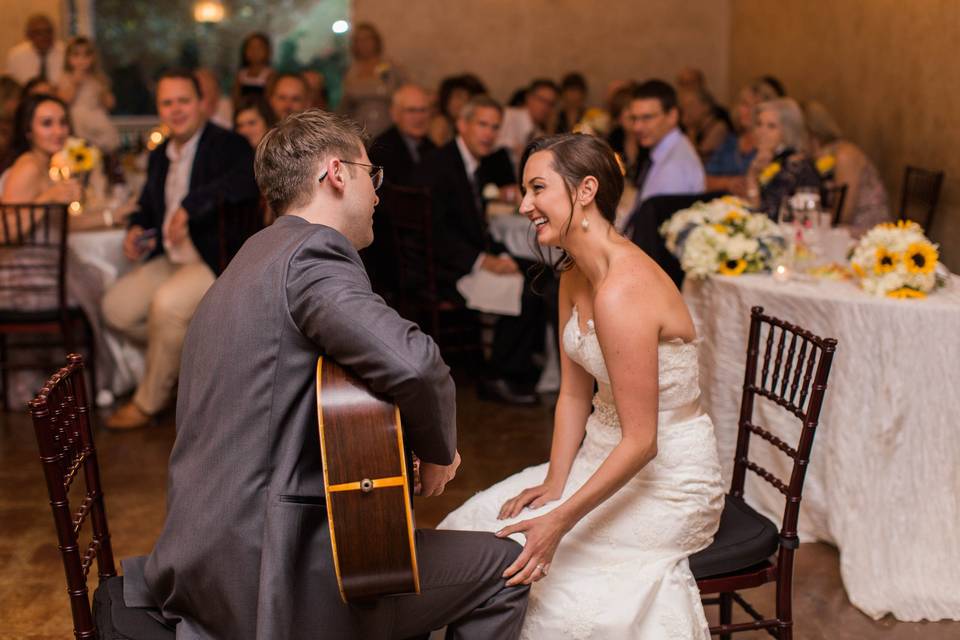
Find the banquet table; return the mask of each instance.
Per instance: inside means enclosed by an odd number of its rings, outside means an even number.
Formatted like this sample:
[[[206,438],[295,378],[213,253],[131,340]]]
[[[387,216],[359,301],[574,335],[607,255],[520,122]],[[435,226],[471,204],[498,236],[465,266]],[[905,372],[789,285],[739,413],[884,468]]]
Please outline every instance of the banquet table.
[[[766,274],[686,280],[683,292],[702,339],[700,377],[704,406],[714,421],[725,481],[729,483],[732,472],[751,306],[762,306],[766,313],[803,327],[822,337],[837,338],[838,344],[805,483],[799,525],[800,540],[830,542],[839,548],[841,576],[851,603],[876,620],[889,612],[902,621],[960,619],[960,411],[960,277],[948,276],[948,285],[922,300],[898,300],[868,296],[849,281],[825,279],[779,282]],[[772,404],[758,399],[754,420],[791,444],[798,442],[799,420]],[[745,496],[752,505],[779,524],[784,505],[783,496],[772,486],[748,472]],[[750,458],[782,479],[790,479],[791,460],[759,438],[751,438]]]
[[[72,260],[96,275],[100,291],[106,291],[115,281],[132,267],[132,263],[123,255],[123,240],[127,231],[121,226],[116,226],[119,217],[98,207],[90,207],[79,216],[71,216],[68,246]],[[103,344],[109,350],[113,365],[111,379],[101,381],[97,402],[101,405],[111,404],[113,397],[132,390],[143,374],[144,362],[142,350],[128,340],[107,329],[100,321],[99,325],[103,335]]]

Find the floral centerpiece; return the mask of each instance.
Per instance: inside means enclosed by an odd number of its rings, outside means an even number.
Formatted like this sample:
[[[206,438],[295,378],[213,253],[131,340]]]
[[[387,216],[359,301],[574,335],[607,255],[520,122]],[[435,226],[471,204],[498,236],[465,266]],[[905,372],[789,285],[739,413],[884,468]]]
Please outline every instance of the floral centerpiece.
[[[936,267],[939,258],[938,247],[926,237],[921,226],[914,222],[901,220],[896,223],[882,223],[875,226],[863,236],[854,250],[850,262],[852,271],[860,280],[861,288],[870,294],[895,298],[922,298],[938,286]]]
[[[85,189],[88,184],[90,173],[100,165],[101,157],[99,149],[89,144],[81,138],[69,137],[66,141],[63,148],[51,157],[49,173],[52,180],[66,180],[72,178],[79,179]],[[76,201],[69,204],[69,209],[71,213],[76,215],[81,213],[83,209],[82,202]]]
[[[725,196],[706,203],[698,202],[691,207],[677,212],[659,228],[665,238],[667,248],[677,256],[685,273],[692,277],[704,277],[711,274],[734,275],[768,270],[785,249],[785,242],[778,226],[766,215],[749,211],[744,201],[732,196]]]

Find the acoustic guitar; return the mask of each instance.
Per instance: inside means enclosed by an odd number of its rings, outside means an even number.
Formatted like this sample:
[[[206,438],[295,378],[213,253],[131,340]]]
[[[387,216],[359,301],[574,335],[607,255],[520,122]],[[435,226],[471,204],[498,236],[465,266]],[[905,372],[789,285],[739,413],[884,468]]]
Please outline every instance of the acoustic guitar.
[[[319,431],[329,527],[335,570],[342,600],[352,602],[387,595],[420,592],[407,459],[398,407],[371,392],[363,382],[329,358],[319,357],[317,364],[317,396]]]

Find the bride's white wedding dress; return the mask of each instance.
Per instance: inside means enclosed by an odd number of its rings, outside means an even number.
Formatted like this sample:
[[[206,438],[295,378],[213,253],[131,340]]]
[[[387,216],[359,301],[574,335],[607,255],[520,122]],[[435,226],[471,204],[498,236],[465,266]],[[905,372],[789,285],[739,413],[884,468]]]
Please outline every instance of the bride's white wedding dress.
[[[528,611],[521,638],[533,640],[573,639],[638,640],[710,638],[698,590],[689,568],[687,557],[709,545],[717,528],[723,504],[723,490],[712,423],[699,407],[697,346],[677,339],[659,344],[659,390],[658,455],[639,474],[575,525],[561,541],[550,566],[549,575],[532,586]],[[496,520],[501,505],[524,489],[543,482],[548,464],[528,468],[478,494],[445,518],[438,528],[495,531],[509,524],[547,513],[579,489],[600,465],[622,437],[604,359],[591,320],[585,334],[580,331],[576,307],[563,333],[563,350],[597,379],[599,390],[593,399],[594,410],[587,421],[585,438],[573,464],[561,499],[507,521]]]

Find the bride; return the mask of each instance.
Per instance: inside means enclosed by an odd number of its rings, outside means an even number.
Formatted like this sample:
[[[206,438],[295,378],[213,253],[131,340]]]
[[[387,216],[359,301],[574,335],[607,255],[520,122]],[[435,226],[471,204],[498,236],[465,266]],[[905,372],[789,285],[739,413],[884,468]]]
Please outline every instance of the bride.
[[[519,211],[535,224],[538,243],[563,249],[559,297],[562,376],[549,463],[527,469],[474,496],[440,523],[440,529],[496,530],[498,536],[526,537],[524,551],[503,574],[510,584],[533,584],[522,638],[670,639],[710,638],[698,591],[688,565],[688,556],[709,545],[717,528],[724,499],[712,423],[699,406],[698,367],[695,328],[682,298],[668,276],[641,250],[617,233],[612,225],[624,181],[616,156],[605,142],[588,135],[563,135],[536,140],[527,149],[522,167],[524,197]]]

